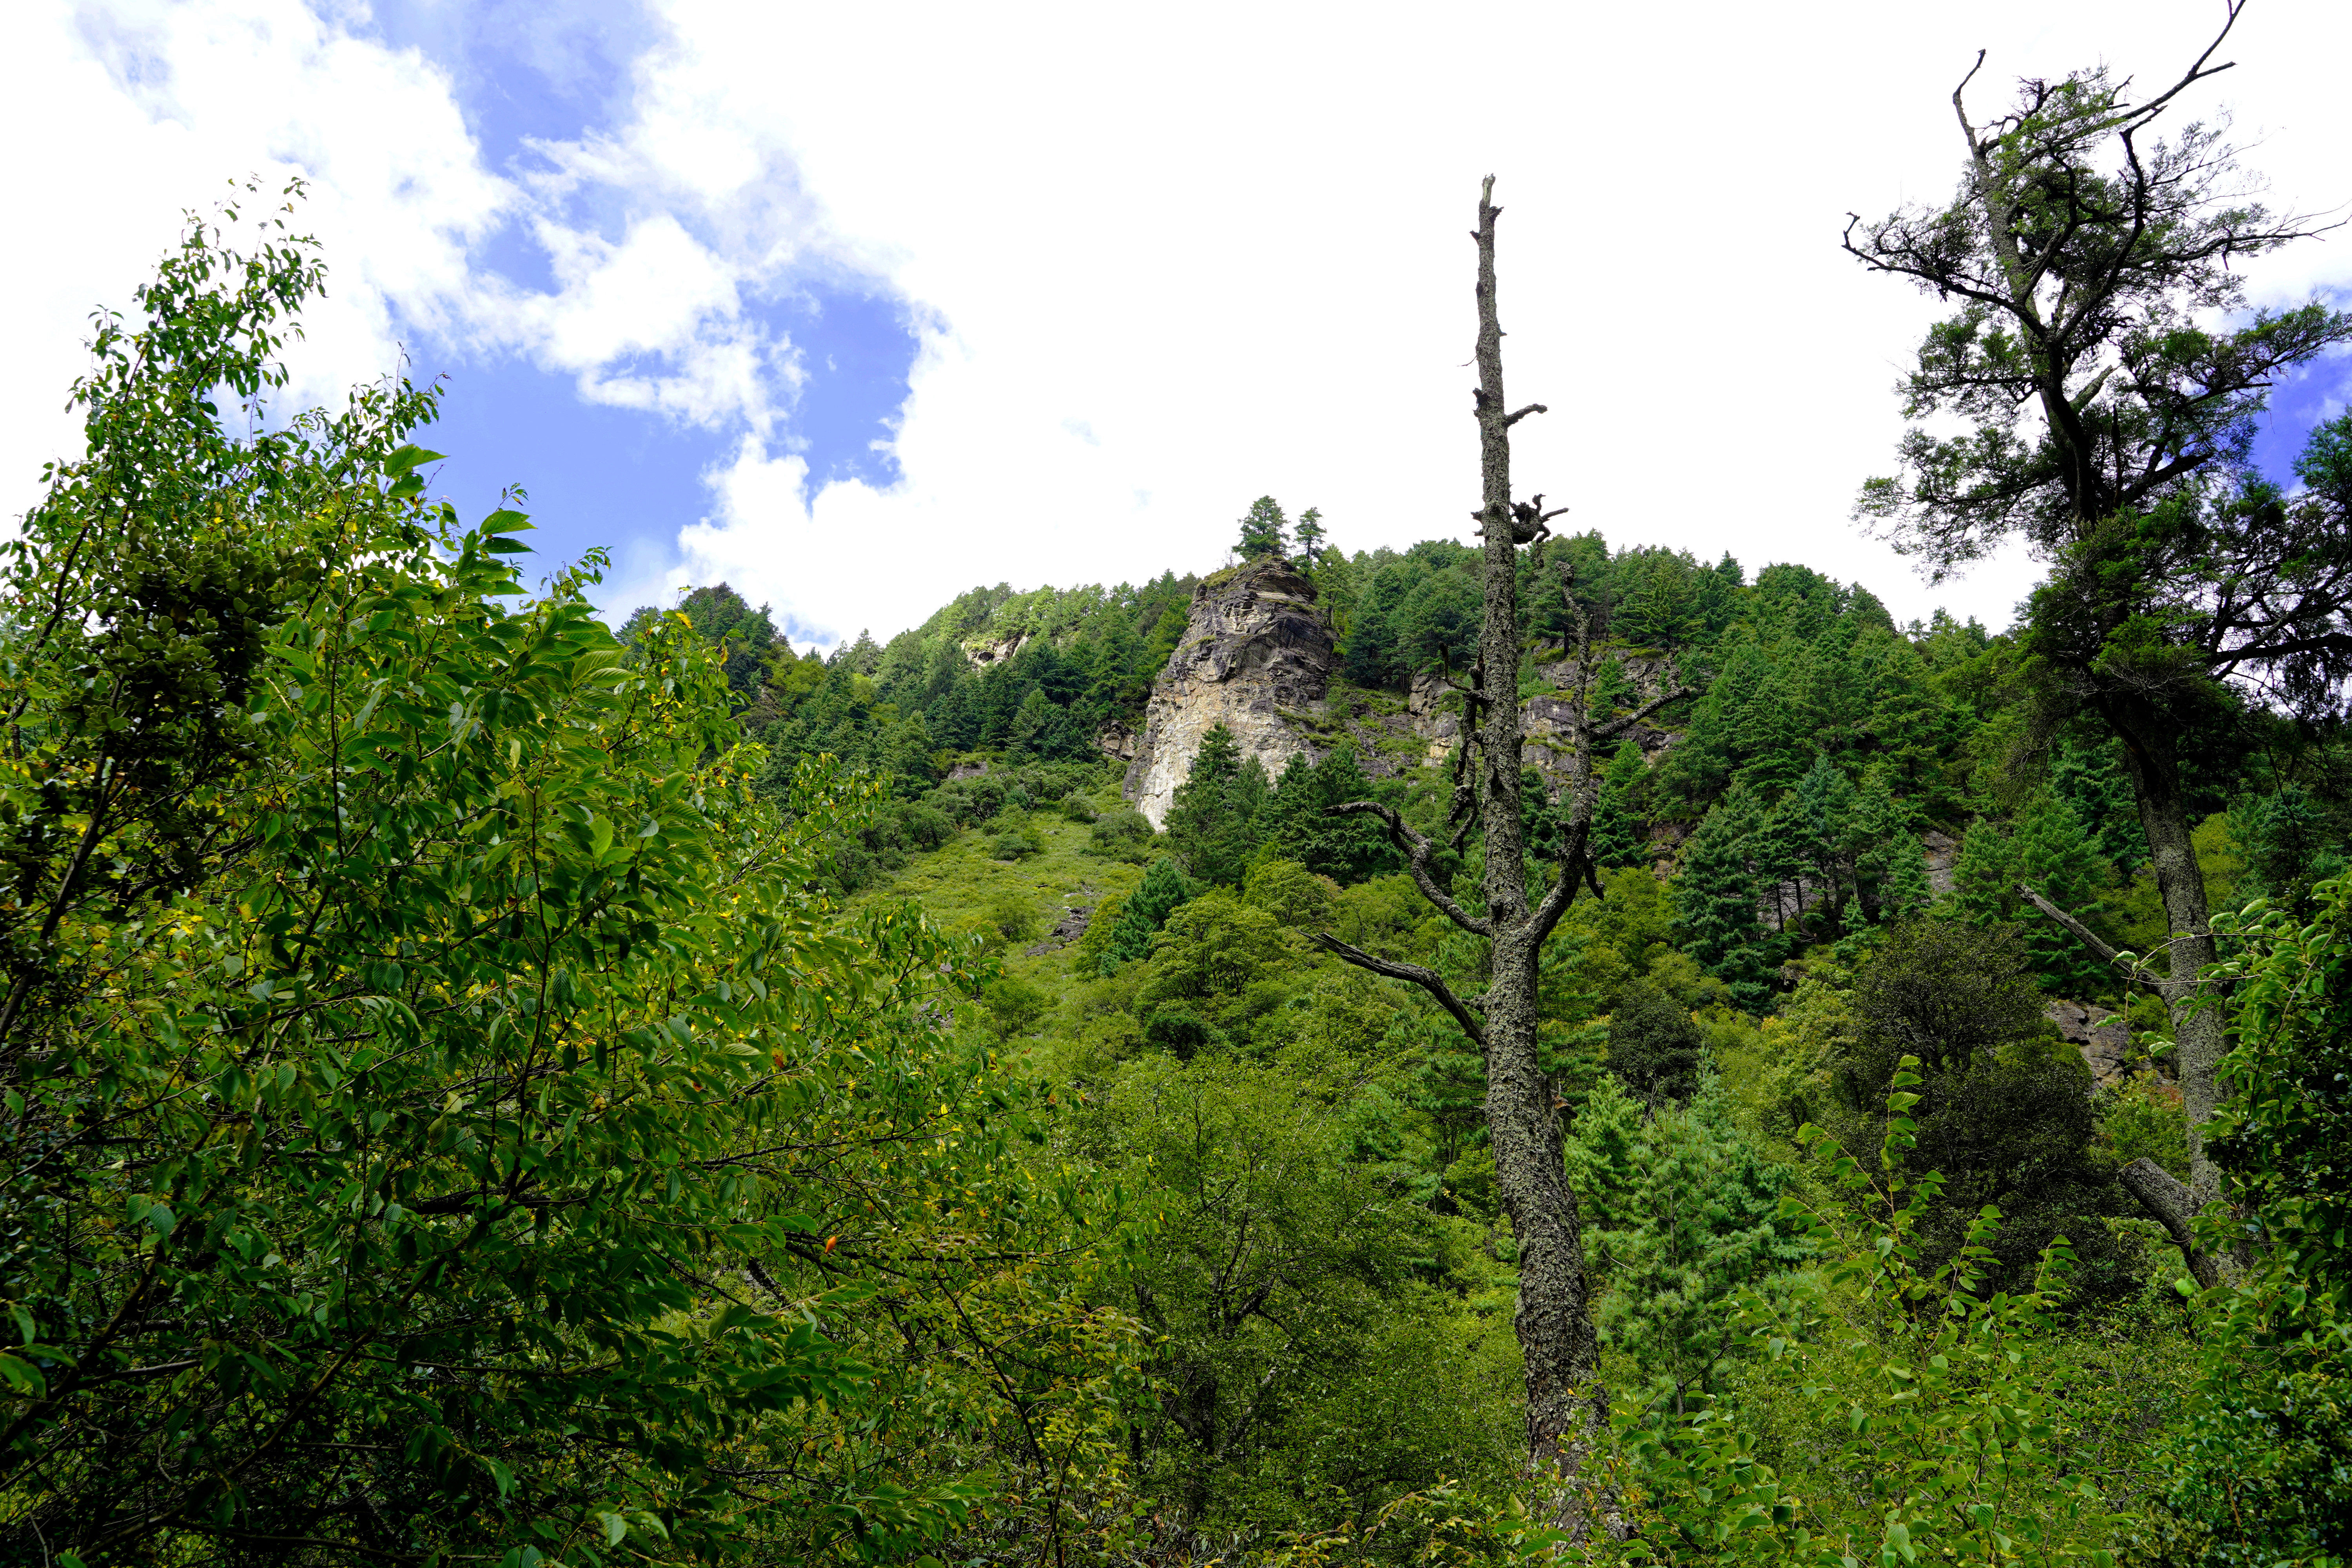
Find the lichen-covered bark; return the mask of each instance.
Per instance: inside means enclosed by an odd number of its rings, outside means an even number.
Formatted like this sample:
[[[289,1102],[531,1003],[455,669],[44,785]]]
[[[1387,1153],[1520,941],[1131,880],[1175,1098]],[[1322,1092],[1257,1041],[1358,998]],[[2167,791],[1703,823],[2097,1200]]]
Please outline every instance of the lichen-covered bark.
[[[1629,732],[1666,705],[1692,695],[1677,681],[1661,678],[1658,693],[1634,712],[1596,721],[1591,700],[1598,667],[1591,626],[1580,622],[1576,651],[1547,740],[1568,731],[1567,827],[1555,869],[1538,897],[1531,897],[1519,811],[1525,716],[1517,693],[1519,550],[1548,532],[1541,500],[1512,501],[1508,429],[1541,405],[1509,412],[1505,401],[1495,281],[1495,208],[1488,179],[1479,203],[1475,416],[1481,431],[1483,612],[1480,662],[1466,683],[1450,680],[1465,699],[1453,816],[1457,847],[1473,829],[1484,830],[1483,910],[1465,909],[1434,872],[1439,845],[1383,804],[1360,800],[1329,809],[1373,816],[1383,821],[1424,898],[1459,929],[1489,943],[1488,988],[1480,998],[1458,997],[1436,971],[1361,952],[1323,931],[1316,940],[1350,963],[1426,989],[1483,1049],[1486,1072],[1486,1113],[1501,1196],[1518,1247],[1519,1288],[1515,1326],[1526,1366],[1525,1439],[1531,1475],[1555,1498],[1555,1521],[1579,1540],[1595,1528],[1620,1534],[1622,1517],[1592,1463],[1608,1426],[1575,1196],[1565,1177],[1557,1097],[1537,1058],[1538,979],[1542,945],[1580,886],[1598,886],[1586,849],[1594,803],[1596,746]]]
[[[1478,689],[1498,700],[1481,702],[1475,762],[1479,826],[1485,834],[1485,916],[1492,928],[1491,972],[1485,1006],[1486,1110],[1499,1188],[1518,1248],[1519,1289],[1514,1325],[1523,1352],[1527,1392],[1526,1435],[1531,1465],[1566,1482],[1565,1523],[1580,1531],[1587,1523],[1578,1482],[1606,1426],[1605,1397],[1595,1381],[1598,1356],[1575,1196],[1566,1181],[1556,1098],[1537,1055],[1537,989],[1540,948],[1553,919],[1538,919],[1528,901],[1520,807],[1522,716],[1517,695],[1518,549],[1522,528],[1511,497],[1509,407],[1505,395],[1495,270],[1495,208],[1489,181],[1482,193],[1477,233],[1478,390],[1475,405],[1481,441],[1484,614]]]
[[[2191,1158],[2190,1188],[2200,1205],[2218,1195],[2219,1173],[2204,1151],[2202,1131],[2218,1103],[2215,1073],[2225,1045],[2222,1010],[2203,994],[2200,973],[2217,958],[2206,888],[2193,845],[2171,730],[2166,717],[2147,703],[2108,702],[2104,715],[2123,742],[2126,769],[2135,795],[2168,931],[2167,964],[2158,986],[2174,1026],[2176,1068],[2181,1089]]]

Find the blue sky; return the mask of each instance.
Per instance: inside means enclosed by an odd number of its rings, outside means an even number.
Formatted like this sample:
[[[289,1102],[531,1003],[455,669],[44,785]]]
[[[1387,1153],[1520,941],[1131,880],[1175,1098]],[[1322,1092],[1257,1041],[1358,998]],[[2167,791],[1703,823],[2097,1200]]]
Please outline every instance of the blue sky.
[[[455,342],[413,324],[417,370],[447,379],[441,418],[428,445],[450,456],[435,480],[467,517],[492,510],[507,484],[521,485],[540,531],[533,542],[548,563],[572,560],[593,546],[641,549],[674,536],[710,510],[703,474],[727,458],[741,431],[730,423],[665,419],[581,397],[575,378],[545,370],[522,354]],[[415,50],[446,73],[457,106],[488,167],[522,178],[545,168],[544,143],[572,143],[627,123],[634,106],[636,61],[664,41],[666,25],[635,4],[598,3],[555,11],[541,4],[404,3],[378,5],[351,29],[399,50]],[[798,376],[776,388],[790,403],[784,447],[806,459],[810,486],[854,479],[887,489],[900,478],[890,443],[918,348],[907,305],[881,280],[827,268],[817,276],[772,278],[750,295],[743,313],[760,334],[789,355]],[[534,293],[560,287],[527,214],[515,214],[477,243],[478,268]],[[565,219],[615,243],[640,205],[628,191],[590,187],[555,205]],[[803,638],[830,627],[789,626]]]
[[[23,149],[15,209],[71,242],[10,247],[12,377],[0,385],[0,513],[22,509],[41,460],[72,447],[60,405],[93,303],[121,303],[189,209],[207,206],[235,175],[304,176],[332,282],[295,363],[301,395],[324,400],[396,366],[448,378],[435,485],[471,515],[522,485],[548,568],[594,545],[614,551],[604,603],[614,614],[719,577],[768,602],[798,643],[896,631],[974,583],[1115,582],[1216,565],[1256,495],[1321,509],[1338,543],[1351,550],[1463,533],[1477,481],[1467,389],[1469,215],[1480,174],[1500,176],[1512,391],[1554,410],[1518,427],[1517,479],[1614,541],[1806,563],[1868,585],[1906,619],[1942,605],[2001,625],[2037,572],[2014,552],[1934,590],[1847,519],[1858,482],[1887,467],[1901,425],[1891,386],[1936,306],[1837,253],[1844,216],[1948,191],[1958,155],[1948,93],[1980,47],[1990,86],[2101,58],[2151,80],[2197,53],[2215,23],[2211,0],[1990,0],[1964,10],[1822,0],[1808,28],[1753,5],[1599,11],[1504,3],[1469,30],[1439,14],[1205,0],[1175,13],[1037,0],[1014,7],[681,0],[525,5],[507,0],[37,0],[1,66],[0,133]],[[2198,111],[2229,103],[2278,205],[2327,210],[2352,199],[2352,100],[2339,89],[2352,12],[2334,0],[2258,0],[2230,46],[2239,62]],[[2283,389],[2257,455],[2283,472],[2312,422],[2343,407],[2352,363],[2340,357]],[[2255,300],[2352,299],[2352,237],[2256,263]]]

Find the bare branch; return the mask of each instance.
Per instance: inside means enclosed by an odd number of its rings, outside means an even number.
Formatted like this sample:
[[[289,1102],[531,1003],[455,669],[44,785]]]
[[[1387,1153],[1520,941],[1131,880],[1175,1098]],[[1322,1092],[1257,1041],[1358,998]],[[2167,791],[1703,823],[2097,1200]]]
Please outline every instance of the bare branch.
[[[1966,88],[1981,68],[1987,58],[1987,50],[1980,48],[1974,63],[1960,83],[1955,88],[1952,100],[1958,119],[1972,151],[1976,148],[1976,141],[1973,128],[1967,118],[1963,103],[1963,97]]]
[[[1465,1034],[1483,1047],[1486,1044],[1484,1027],[1473,1017],[1467,1005],[1453,993],[1442,976],[1433,970],[1419,965],[1389,962],[1360,951],[1323,931],[1312,932],[1312,940],[1347,963],[1384,976],[1412,983],[1424,989],[1447,1010]]]
[[[2071,932],[2102,962],[2118,969],[2126,980],[2144,985],[2160,996],[2167,996],[2166,982],[2136,959],[2131,959],[2091,931],[2083,922],[2021,881],[2016,885],[2019,891],[2042,912]]]
[[[1590,821],[1579,821],[1570,825],[1567,842],[1558,862],[1558,876],[1528,919],[1534,933],[1534,946],[1538,949],[1572,902],[1580,885],[1589,886],[1595,898],[1605,896],[1588,852]]]
[[[2192,1223],[2198,1205],[2191,1191],[2146,1156],[2129,1163],[2118,1174],[2119,1184],[2168,1232],[2200,1286],[2210,1289],[2221,1281],[2221,1271],[2214,1258],[2196,1247]]]
[[[1393,843],[1407,858],[1409,870],[1423,897],[1465,931],[1478,936],[1493,936],[1491,922],[1467,913],[1437,882],[1428,864],[1435,847],[1429,838],[1407,824],[1394,809],[1378,802],[1355,801],[1327,807],[1324,816],[1360,814],[1377,816],[1386,826]]]
[[[1507,417],[1505,423],[1507,426],[1515,425],[1522,419],[1531,414],[1540,414],[1549,412],[1548,406],[1540,404],[1531,404],[1510,414]]]
[[[2198,81],[2234,67],[2234,60],[2206,69],[2204,65],[2228,37],[2244,7],[2245,0],[2230,0],[2223,27],[2180,80],[2162,95],[2132,111],[2130,117],[2133,123],[2143,124],[2155,116],[2173,98]]]
[[[1697,695],[1696,689],[1678,685],[1674,689],[1661,695],[1632,712],[1597,727],[1594,732],[1597,738],[1612,739],[1628,731],[1670,703]]]

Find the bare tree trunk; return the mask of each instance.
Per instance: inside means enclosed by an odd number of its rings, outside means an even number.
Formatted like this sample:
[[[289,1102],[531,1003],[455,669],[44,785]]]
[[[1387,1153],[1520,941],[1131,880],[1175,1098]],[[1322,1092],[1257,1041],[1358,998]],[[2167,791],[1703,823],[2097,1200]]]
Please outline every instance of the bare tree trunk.
[[[1518,1247],[1520,1283],[1514,1326],[1523,1352],[1527,1391],[1526,1434],[1530,1461],[1572,1483],[1605,1433],[1606,1397],[1593,1382],[1599,1360],[1575,1197],[1566,1180],[1555,1095],[1537,1059],[1537,986],[1541,943],[1550,926],[1536,929],[1528,919],[1520,795],[1522,734],[1517,680],[1519,630],[1517,602],[1518,542],[1511,490],[1509,427],[1514,421],[1505,394],[1495,266],[1496,208],[1491,176],[1481,189],[1477,241],[1476,415],[1481,452],[1484,614],[1480,642],[1484,721],[1475,726],[1480,754],[1474,761],[1486,853],[1483,889],[1494,936],[1486,1013],[1486,1116],[1500,1191]]]
[[[1591,695],[1597,671],[1590,624],[1580,624],[1569,826],[1555,875],[1539,900],[1530,901],[1521,816],[1522,719],[1517,692],[1520,634],[1517,600],[1518,550],[1548,533],[1540,494],[1528,504],[1511,500],[1509,427],[1542,405],[1507,412],[1495,282],[1495,221],[1489,176],[1479,201],[1475,416],[1480,426],[1484,611],[1478,666],[1465,694],[1464,771],[1454,806],[1456,848],[1475,826],[1484,830],[1483,914],[1463,909],[1431,872],[1434,845],[1387,807],[1363,801],[1332,808],[1380,816],[1402,850],[1424,897],[1463,930],[1490,941],[1488,989],[1481,999],[1460,999],[1433,970],[1376,959],[1322,933],[1322,944],[1350,963],[1427,988],[1484,1050],[1487,1082],[1485,1108],[1500,1192],[1518,1248],[1520,1285],[1514,1325],[1526,1362],[1525,1436],[1531,1473],[1560,1485],[1558,1523],[1581,1540],[1596,1520],[1589,1468],[1607,1434],[1607,1399],[1596,1381],[1598,1352],[1575,1196],[1565,1177],[1557,1096],[1537,1058],[1538,978],[1542,945],[1582,883],[1598,887],[1586,848],[1596,790],[1595,748],[1688,692],[1674,684],[1638,711],[1602,724],[1593,722]],[[1612,1534],[1620,1523],[1613,1499],[1600,1497],[1598,1520]]]

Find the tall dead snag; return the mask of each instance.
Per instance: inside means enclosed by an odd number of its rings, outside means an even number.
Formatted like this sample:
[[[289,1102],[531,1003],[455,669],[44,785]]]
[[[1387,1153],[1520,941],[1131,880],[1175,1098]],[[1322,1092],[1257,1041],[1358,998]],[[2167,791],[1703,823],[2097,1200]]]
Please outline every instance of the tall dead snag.
[[[1542,945],[1582,885],[1599,888],[1586,848],[1596,793],[1595,750],[1686,692],[1675,684],[1638,711],[1601,722],[1591,710],[1598,668],[1591,623],[1580,618],[1569,683],[1574,720],[1568,831],[1546,886],[1531,900],[1521,812],[1522,720],[1517,688],[1522,640],[1517,598],[1518,552],[1549,533],[1540,497],[1519,504],[1511,500],[1509,428],[1542,405],[1509,410],[1505,395],[1495,273],[1495,207],[1490,175],[1482,186],[1476,231],[1479,384],[1473,400],[1481,436],[1483,616],[1479,658],[1466,685],[1452,842],[1457,849],[1475,830],[1484,830],[1483,910],[1465,909],[1438,880],[1432,863],[1437,846],[1388,807],[1363,801],[1332,808],[1381,818],[1425,899],[1458,927],[1489,943],[1489,987],[1480,997],[1460,998],[1434,970],[1381,960],[1320,932],[1316,940],[1349,963],[1427,989],[1484,1051],[1487,1083],[1485,1108],[1500,1192],[1519,1250],[1520,1282],[1515,1325],[1527,1369],[1526,1437],[1532,1471],[1563,1482],[1560,1523],[1580,1537],[1593,1521],[1585,1472],[1606,1430],[1606,1397],[1596,1383],[1597,1350],[1575,1197],[1565,1178],[1557,1094],[1537,1060],[1538,976]]]

